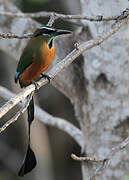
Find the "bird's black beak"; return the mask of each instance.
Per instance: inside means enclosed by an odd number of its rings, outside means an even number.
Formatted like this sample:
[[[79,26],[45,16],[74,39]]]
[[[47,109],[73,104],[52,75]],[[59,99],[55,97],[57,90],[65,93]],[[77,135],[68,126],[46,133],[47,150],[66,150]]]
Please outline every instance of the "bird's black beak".
[[[73,31],[63,30],[56,30],[55,32],[55,36],[66,34],[71,34],[72,32]]]

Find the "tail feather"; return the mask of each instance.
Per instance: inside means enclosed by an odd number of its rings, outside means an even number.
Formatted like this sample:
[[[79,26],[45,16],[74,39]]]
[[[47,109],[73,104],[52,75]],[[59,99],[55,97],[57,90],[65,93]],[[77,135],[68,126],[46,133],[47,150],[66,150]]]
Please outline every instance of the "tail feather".
[[[34,103],[33,96],[32,98],[27,109],[28,115],[28,122],[31,126],[31,124],[34,119]]]
[[[32,98],[29,105],[27,109],[28,113],[28,137],[29,135],[28,140],[28,147],[27,151],[25,155],[25,157],[23,161],[23,163],[18,173],[19,176],[22,177],[26,174],[30,172],[31,170],[35,168],[36,164],[37,164],[35,155],[33,151],[30,146],[30,128],[31,124],[34,119],[34,105],[33,96]]]
[[[36,164],[37,164],[35,155],[31,148],[30,149],[30,145],[28,145],[28,148],[26,153],[25,158],[23,162],[22,166],[19,171],[18,174],[18,176],[22,177],[26,174],[30,172],[34,167],[35,169]]]

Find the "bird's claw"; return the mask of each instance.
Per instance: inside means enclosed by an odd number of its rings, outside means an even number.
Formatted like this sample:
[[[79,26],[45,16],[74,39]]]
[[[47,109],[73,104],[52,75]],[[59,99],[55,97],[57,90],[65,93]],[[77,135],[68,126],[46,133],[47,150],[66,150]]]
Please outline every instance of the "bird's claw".
[[[35,86],[35,91],[37,92],[38,91],[40,87],[38,83],[36,81],[32,81],[32,84],[36,85]]]
[[[51,78],[51,77],[46,74],[41,73],[41,78],[47,78],[50,84]]]

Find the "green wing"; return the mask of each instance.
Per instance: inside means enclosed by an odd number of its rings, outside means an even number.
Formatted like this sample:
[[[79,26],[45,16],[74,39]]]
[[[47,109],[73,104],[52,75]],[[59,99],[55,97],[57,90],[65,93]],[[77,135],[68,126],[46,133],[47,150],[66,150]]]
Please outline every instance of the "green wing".
[[[17,82],[20,74],[35,61],[40,61],[40,48],[44,40],[46,40],[46,38],[45,38],[42,36],[38,37],[40,38],[36,37],[32,37],[29,41],[23,52],[23,53],[20,58],[17,68],[17,70],[15,76],[15,82]],[[47,38],[47,41],[50,39],[51,38]]]
[[[38,54],[39,54],[39,49],[40,49],[39,47],[41,43],[41,41],[37,41],[37,38],[32,37],[34,38],[30,39],[27,45],[24,50],[22,55],[21,56],[18,64],[16,73],[15,74],[15,78],[14,78],[16,83],[17,83],[19,76],[25,69],[35,61],[35,55]]]
[[[30,40],[24,50],[23,53],[20,58],[17,68],[17,72],[21,73],[20,74],[30,65],[31,65],[34,60],[34,56],[36,49],[32,46],[31,48],[31,40]]]

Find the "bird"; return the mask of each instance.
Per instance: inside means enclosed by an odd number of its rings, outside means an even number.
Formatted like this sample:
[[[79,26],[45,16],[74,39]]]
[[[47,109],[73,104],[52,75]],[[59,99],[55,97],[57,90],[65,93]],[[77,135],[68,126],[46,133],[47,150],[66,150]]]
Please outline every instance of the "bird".
[[[14,79],[15,83],[19,82],[21,88],[24,88],[29,85],[33,83],[36,87],[37,90],[37,85],[36,81],[39,76],[47,78],[50,83],[50,77],[44,73],[43,73],[51,64],[54,58],[55,54],[54,40],[56,36],[67,34],[71,34],[72,32],[68,30],[56,29],[52,27],[46,26],[40,26],[33,34],[23,51],[19,61],[17,67]],[[30,146],[30,128],[31,124],[34,119],[34,103],[33,96],[32,98],[27,109],[28,115],[28,145],[26,153],[20,169],[18,173],[18,176],[22,177],[34,169],[37,163],[35,155],[33,151]]]

